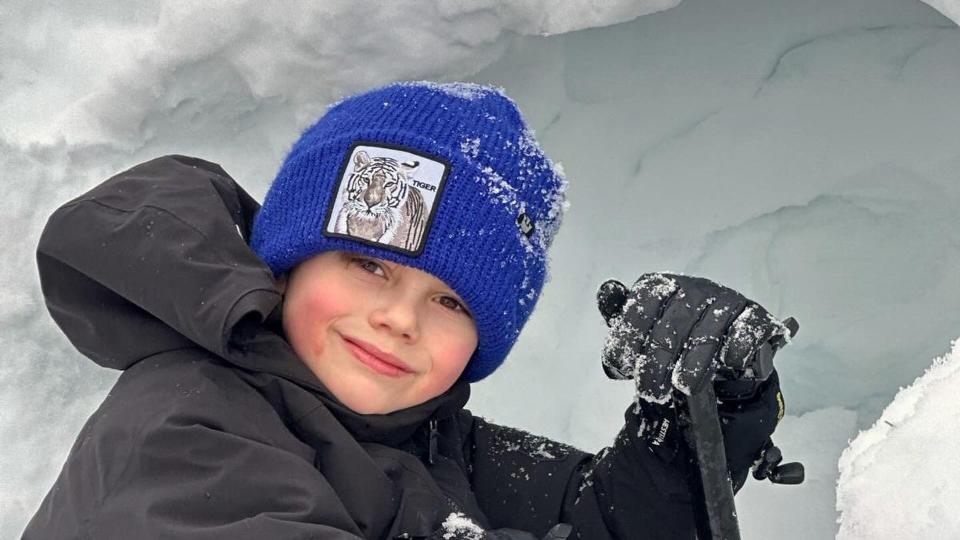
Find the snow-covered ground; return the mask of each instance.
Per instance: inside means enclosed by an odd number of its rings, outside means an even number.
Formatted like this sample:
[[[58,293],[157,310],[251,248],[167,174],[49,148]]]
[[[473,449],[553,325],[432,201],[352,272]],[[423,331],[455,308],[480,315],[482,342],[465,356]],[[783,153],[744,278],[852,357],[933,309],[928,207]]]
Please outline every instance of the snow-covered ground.
[[[598,283],[611,276],[628,282],[646,271],[669,270],[705,275],[739,289],[777,314],[798,318],[802,333],[778,357],[789,414],[775,436],[787,459],[805,461],[809,480],[802,487],[749,483],[737,500],[745,538],[831,538],[837,532],[835,494],[839,457],[858,430],[870,427],[901,386],[911,383],[960,333],[960,212],[960,149],[957,145],[960,39],[960,5],[952,0],[930,0],[931,6],[907,0],[773,0],[601,2],[400,1],[396,2],[75,2],[64,4],[7,0],[0,5],[0,242],[0,351],[0,538],[15,538],[53,480],[80,426],[108,390],[117,374],[97,368],[72,349],[45,313],[32,254],[45,218],[55,207],[122,168],[167,152],[187,153],[217,161],[256,197],[261,197],[285,151],[303,126],[339,96],[396,79],[464,79],[501,85],[521,105],[547,152],[566,168],[572,205],[553,249],[553,279],[506,366],[474,389],[474,412],[595,450],[610,441],[633,391],[604,377],[598,364],[605,328],[592,300]],[[892,456],[935,474],[950,440],[913,445],[902,454],[891,439],[871,454],[849,449],[842,498],[845,538],[876,538],[850,525],[862,516],[889,517],[880,500],[859,497],[885,471],[861,465],[873,456]],[[959,498],[914,484],[916,497],[945,497],[943,508],[955,508]]]

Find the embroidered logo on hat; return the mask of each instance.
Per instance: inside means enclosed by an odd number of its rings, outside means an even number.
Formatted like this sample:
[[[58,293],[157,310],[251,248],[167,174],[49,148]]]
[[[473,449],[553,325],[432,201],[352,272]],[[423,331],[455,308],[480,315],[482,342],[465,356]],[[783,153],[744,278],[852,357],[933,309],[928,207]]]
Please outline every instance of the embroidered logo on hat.
[[[529,238],[533,234],[534,228],[534,223],[532,219],[525,213],[520,213],[517,218],[516,222],[520,230],[525,236]]]
[[[416,256],[423,250],[450,167],[446,160],[401,147],[369,143],[357,143],[352,146],[342,167],[335,191],[336,195],[328,210],[323,231],[326,236],[342,237]]]

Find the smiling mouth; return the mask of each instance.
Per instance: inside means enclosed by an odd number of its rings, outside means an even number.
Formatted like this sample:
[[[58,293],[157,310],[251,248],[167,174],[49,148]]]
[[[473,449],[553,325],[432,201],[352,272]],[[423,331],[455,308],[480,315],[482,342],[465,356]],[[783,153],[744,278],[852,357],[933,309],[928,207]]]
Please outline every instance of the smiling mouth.
[[[401,366],[390,362],[376,355],[362,346],[357,342],[343,336],[343,340],[347,348],[359,362],[363,364],[378,374],[394,377],[398,377],[407,374],[412,372],[403,366]]]

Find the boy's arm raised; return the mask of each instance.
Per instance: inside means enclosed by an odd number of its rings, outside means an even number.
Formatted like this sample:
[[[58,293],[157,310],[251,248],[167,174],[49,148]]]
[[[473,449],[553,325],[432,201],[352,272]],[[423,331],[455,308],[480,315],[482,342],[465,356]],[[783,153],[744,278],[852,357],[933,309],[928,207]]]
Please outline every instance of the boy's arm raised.
[[[638,419],[631,406],[626,415],[626,423],[613,445],[593,455],[554,441],[519,430],[490,423],[481,418],[465,415],[461,422],[470,423],[471,435],[466,442],[465,454],[470,465],[473,488],[484,511],[495,527],[510,527],[543,534],[558,522],[573,525],[574,538],[606,539],[693,538],[693,515],[687,483],[689,465],[681,455],[672,463],[650,452],[645,441],[638,438]]]
[[[473,484],[479,499],[495,524],[544,531],[550,523],[567,522],[588,538],[694,538],[694,504],[702,489],[695,457],[679,432],[689,421],[677,403],[706,385],[716,384],[725,462],[733,492],[741,488],[751,466],[773,446],[770,437],[784,411],[777,374],[772,365],[773,354],[796,332],[796,321],[781,322],[737,292],[704,279],[663,274],[643,275],[630,290],[618,282],[603,285],[597,300],[611,330],[603,354],[603,366],[610,377],[633,379],[637,389],[636,401],[626,409],[624,426],[611,447],[591,456],[524,433],[476,420],[472,433]]]

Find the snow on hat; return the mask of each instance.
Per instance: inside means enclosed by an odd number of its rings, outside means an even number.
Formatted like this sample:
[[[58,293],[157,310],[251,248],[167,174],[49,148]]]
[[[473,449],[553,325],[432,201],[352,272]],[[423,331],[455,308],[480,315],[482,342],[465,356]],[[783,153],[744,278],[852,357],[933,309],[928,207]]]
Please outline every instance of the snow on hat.
[[[278,277],[313,255],[330,250],[354,251],[420,269],[441,279],[465,300],[478,329],[478,346],[461,377],[473,383],[484,378],[502,364],[533,309],[548,277],[548,252],[566,207],[563,172],[544,155],[513,101],[498,89],[467,83],[402,82],[356,95],[337,103],[301,135],[286,158],[256,218],[250,246]]]

